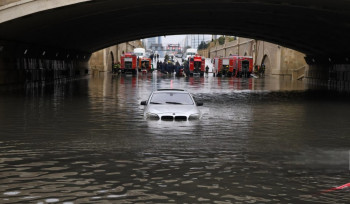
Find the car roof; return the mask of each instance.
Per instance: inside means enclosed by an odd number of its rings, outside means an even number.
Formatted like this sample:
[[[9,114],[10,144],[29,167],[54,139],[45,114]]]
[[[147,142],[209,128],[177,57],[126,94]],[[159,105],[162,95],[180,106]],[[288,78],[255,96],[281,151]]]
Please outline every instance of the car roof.
[[[159,89],[156,91],[184,91],[186,90],[180,89]]]
[[[188,92],[182,89],[159,89],[156,91],[154,91],[154,93],[165,92],[179,92],[188,93]]]

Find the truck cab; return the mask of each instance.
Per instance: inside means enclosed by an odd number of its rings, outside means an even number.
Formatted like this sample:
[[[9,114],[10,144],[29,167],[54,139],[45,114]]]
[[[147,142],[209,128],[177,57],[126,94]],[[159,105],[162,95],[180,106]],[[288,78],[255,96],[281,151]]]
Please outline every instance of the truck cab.
[[[146,73],[151,71],[152,67],[152,62],[151,58],[142,57],[144,58],[139,58],[138,68],[142,73],[146,72]]]
[[[125,53],[125,54],[121,56],[121,68],[120,66],[121,73],[132,73],[134,75],[138,74],[137,73],[137,58],[135,54],[131,53]]]
[[[200,76],[203,76],[205,71],[205,58],[196,54],[197,55],[192,56],[188,58],[189,67],[188,70],[186,70],[187,73],[186,74],[190,76],[192,76],[197,73],[198,74],[200,74]]]
[[[190,57],[194,56],[198,53],[197,50],[198,49],[194,49],[188,48],[190,49],[187,49],[185,54],[183,55],[184,59],[185,60],[186,60]]]
[[[250,56],[240,56],[238,60],[238,73],[239,77],[246,77],[246,78],[250,77],[251,74],[253,70],[253,58]]]
[[[134,50],[134,54],[138,57],[136,58],[141,58],[146,57],[146,52],[144,48],[135,48]]]

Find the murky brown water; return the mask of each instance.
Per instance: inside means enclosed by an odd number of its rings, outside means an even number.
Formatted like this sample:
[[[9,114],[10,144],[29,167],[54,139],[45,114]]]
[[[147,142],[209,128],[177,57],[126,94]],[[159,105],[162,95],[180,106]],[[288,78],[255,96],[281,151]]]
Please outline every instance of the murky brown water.
[[[346,189],[325,193],[321,191],[350,182],[349,165],[350,135],[350,107],[348,98],[335,99],[331,96],[307,91],[304,83],[276,78],[260,79],[191,78],[187,79],[152,75],[135,77],[113,77],[108,74],[87,79],[38,88],[30,88],[23,90],[2,91],[0,98],[0,203],[174,203],[348,203],[350,199],[350,190]],[[185,122],[147,121],[142,118],[143,107],[139,105],[141,100],[145,100],[154,88],[182,88],[191,92],[197,100],[204,101],[204,106],[200,108],[204,115],[203,120]]]

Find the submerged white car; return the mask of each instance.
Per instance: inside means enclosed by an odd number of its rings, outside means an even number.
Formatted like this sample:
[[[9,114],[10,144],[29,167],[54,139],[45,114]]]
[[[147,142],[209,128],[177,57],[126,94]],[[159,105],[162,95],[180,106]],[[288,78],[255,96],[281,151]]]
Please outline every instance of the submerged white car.
[[[148,100],[146,101],[142,101],[141,104],[145,106],[144,112],[144,116],[146,119],[157,120],[163,120],[172,121],[174,120],[179,121],[196,120],[200,119],[202,115],[197,106],[201,106],[204,104],[201,102],[195,102],[192,96],[189,92],[183,90],[177,89],[159,89],[159,90],[152,92]]]

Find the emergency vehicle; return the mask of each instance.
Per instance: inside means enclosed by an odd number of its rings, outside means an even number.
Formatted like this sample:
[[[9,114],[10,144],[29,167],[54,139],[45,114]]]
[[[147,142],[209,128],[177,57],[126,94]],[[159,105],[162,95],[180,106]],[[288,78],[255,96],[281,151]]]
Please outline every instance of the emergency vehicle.
[[[249,56],[229,56],[231,57],[220,58],[222,57],[217,57],[213,59],[214,61],[214,67],[213,71],[218,77],[222,76],[226,76],[231,77],[231,76],[242,77],[249,77],[253,70],[253,58]]]
[[[250,77],[251,74],[253,70],[253,58],[250,56],[238,56],[238,60],[237,67],[236,76],[239,77],[246,77],[246,78]]]
[[[231,77],[235,75],[237,70],[238,58],[237,56],[229,56],[231,57],[226,57],[221,59],[221,64],[220,69],[218,73],[218,76],[224,75],[223,76]]]
[[[144,58],[139,58],[138,67],[139,71],[143,72],[147,72],[146,73],[151,71],[152,67],[152,60],[149,58],[148,58],[142,57]]]
[[[189,62],[188,70],[186,70],[186,74],[190,76],[194,76],[192,75],[196,73],[200,74],[200,76],[203,76],[205,71],[205,58],[196,54],[197,55],[192,56],[188,58],[188,64]]]
[[[146,53],[146,50],[143,48],[135,48],[133,52],[138,58],[142,58],[145,57]]]
[[[189,59],[187,58],[192,57],[198,54],[198,53],[197,49],[196,49],[191,48],[187,49],[183,56],[184,60]]]
[[[123,55],[121,55],[121,68],[120,66],[121,73],[132,73],[134,75],[138,74],[137,73],[137,56],[135,54],[131,53],[126,53]]]

